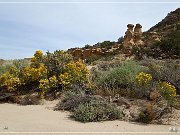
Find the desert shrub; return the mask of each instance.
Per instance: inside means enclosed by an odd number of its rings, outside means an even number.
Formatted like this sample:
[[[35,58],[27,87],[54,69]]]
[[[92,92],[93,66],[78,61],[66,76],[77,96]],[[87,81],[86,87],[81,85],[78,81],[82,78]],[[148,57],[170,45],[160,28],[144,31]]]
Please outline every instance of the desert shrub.
[[[36,81],[39,86],[38,86],[41,90],[39,93],[41,97],[44,97],[44,95],[52,90],[56,91],[57,90],[61,90],[61,89],[66,87],[70,82],[70,79],[72,79],[66,71],[67,69],[67,65],[72,59],[71,55],[64,51],[58,50],[54,51],[53,53],[47,52],[44,56],[41,50],[35,52],[34,56],[31,60],[31,66],[23,69],[23,77],[26,82]]]
[[[161,120],[162,117],[166,114],[171,112],[171,110],[167,100],[166,100],[161,96],[157,99],[159,100],[155,102],[153,101],[145,103],[141,109],[142,109],[139,114],[139,117],[136,119],[140,122],[147,123],[155,122],[157,120]]]
[[[94,97],[88,96],[82,93],[78,93],[78,94],[73,92],[73,93],[70,94],[72,95],[66,95],[62,100],[62,102],[61,102],[57,105],[56,110],[61,110],[74,111],[74,109],[78,107],[80,103],[81,104],[86,103],[86,102],[90,102]]]
[[[43,65],[46,69],[44,71],[45,74],[41,74],[43,73],[39,74],[44,76],[40,77],[39,83],[39,87],[41,90],[39,93],[41,97],[44,97],[44,95],[52,90],[56,91],[57,90],[62,90],[62,88],[69,84],[69,75],[66,73],[65,68],[66,70],[66,65],[72,60],[72,56],[68,53],[65,51],[57,50],[52,53],[48,52],[47,51],[46,55],[43,55],[43,57],[41,52],[38,53],[38,52],[35,53],[33,62],[35,63],[36,67]],[[43,64],[40,64],[41,63]]]
[[[151,90],[155,88],[154,83],[152,79],[153,79],[151,74],[143,72],[141,72],[137,74],[136,77],[135,83],[134,86],[135,95],[138,97],[142,97],[144,96],[148,98],[150,95],[149,95]]]
[[[8,91],[11,92],[16,90],[21,84],[21,82],[19,78],[14,76],[11,74],[7,72],[7,73],[2,74],[0,77],[0,87],[4,88]]]
[[[36,68],[37,68],[41,65],[39,64],[42,64],[43,56],[43,52],[41,50],[37,50],[34,55],[31,59],[31,63],[32,61],[31,66],[31,67]]]
[[[167,60],[156,60],[150,59],[146,59],[144,60],[143,60],[139,62],[141,66],[142,65],[148,67],[149,69],[148,74],[149,72],[152,76],[154,82],[165,81],[170,83],[175,86],[176,90],[177,90],[177,94],[180,93],[180,69],[179,60],[171,60],[173,59]]]
[[[67,72],[69,75],[71,79],[70,78],[70,83],[72,84],[76,83],[79,84],[88,83],[89,79],[90,72],[89,71],[84,63],[81,62],[83,61],[77,61],[75,62],[71,62],[66,65],[66,68]]]
[[[19,103],[21,105],[37,105],[41,103],[41,101],[38,94],[34,93],[35,94],[28,94],[23,97],[22,98]]]
[[[176,88],[171,84],[167,82],[160,82],[159,86],[160,84],[160,91],[162,94],[162,95],[166,100],[171,101],[175,99],[176,95]]]
[[[47,77],[47,67],[43,64],[42,59],[43,61],[43,54],[41,50],[37,50],[39,51],[36,51],[34,55],[31,59],[31,61],[30,65],[29,65],[25,67],[21,70],[21,80],[26,84],[24,85],[29,84],[31,84],[31,82],[33,86],[33,81],[34,82],[35,82],[37,88],[39,83],[39,82],[42,78],[43,79]]]
[[[24,82],[27,83],[27,82],[40,81],[40,79],[45,78],[47,75],[47,71],[46,67],[42,64],[40,66],[35,68],[36,67],[27,67],[22,70],[22,77]]]
[[[74,79],[66,72],[59,75],[59,84],[62,85],[63,88],[66,88],[70,83],[71,79]]]
[[[143,108],[143,109],[139,114],[139,116],[138,121],[144,123],[148,124],[149,123],[154,119],[155,119],[156,115],[155,109],[155,105],[151,103],[146,103]]]
[[[180,68],[179,61],[176,61],[173,60],[169,61],[161,62],[157,63],[153,63],[153,62],[148,65],[148,66],[150,70],[149,70],[152,75],[154,80],[157,81],[165,81],[170,83],[175,86],[176,90],[177,88],[177,94],[178,92],[180,93],[178,90],[180,89],[180,82],[179,84],[180,78]]]
[[[21,69],[23,69],[14,62],[17,62],[18,60],[13,60],[11,65],[8,64],[8,68],[4,69],[3,74],[0,74],[0,87],[10,92],[12,92],[16,90],[17,90],[18,87],[19,89],[20,84],[21,86],[23,82],[22,81],[20,74],[21,74]],[[24,61],[22,60],[23,61],[19,60],[19,65],[20,64]]]
[[[140,72],[140,73],[136,75],[136,80],[138,85],[143,86],[147,86],[150,82],[152,79],[152,75],[151,74],[147,74],[143,72]]]
[[[90,84],[89,77],[90,74],[89,71],[84,63],[81,62],[83,61],[78,61],[74,62],[72,61],[63,66],[65,67],[64,68],[59,74],[57,79],[56,75],[55,75],[49,78],[47,78],[40,80],[40,85],[38,86],[42,89],[41,94],[45,94],[48,90],[49,88],[49,90],[53,88],[64,90],[68,90],[77,85],[81,86],[85,84],[89,85]]]
[[[151,119],[148,114],[146,113],[148,112],[140,112],[139,117],[139,122],[147,123],[147,124],[151,122],[152,121],[152,117]]]
[[[52,89],[57,89],[58,88],[57,83],[58,85],[58,81],[56,77],[57,76],[53,76],[48,79],[42,79],[38,82],[40,83],[39,86],[39,87],[41,90],[39,93],[41,98],[44,98],[44,95]]]
[[[68,90],[70,91],[65,91],[63,94],[62,102],[64,103],[68,101],[69,100],[70,100],[79,94],[74,91]]]
[[[44,57],[43,62],[46,67],[47,67],[48,73],[47,72],[48,78],[53,76],[54,76],[54,74],[59,81],[59,76],[62,72],[63,73],[64,70],[66,65],[71,61],[72,61],[72,57],[68,52],[60,50],[57,50],[52,53],[48,52],[47,52],[45,56]]]
[[[11,78],[5,81],[4,86],[6,86],[7,90],[11,92],[16,90],[18,87],[19,86],[21,85],[21,82],[19,78],[17,77],[11,77]]]
[[[110,71],[109,72],[106,76],[104,76],[101,78],[100,79],[98,83],[97,81],[97,85],[103,88],[105,86],[111,88],[113,87],[118,88],[132,88],[135,82],[136,76],[139,72],[146,70],[148,69],[146,68],[141,66],[136,63],[137,62],[131,61],[125,61],[125,62],[120,65],[120,66],[115,68]]]
[[[70,88],[77,86],[81,87],[84,86],[88,86],[90,83],[89,78],[90,74],[89,71],[86,66],[82,61],[75,61],[77,62],[72,61],[72,56],[66,52],[64,51],[56,51],[52,53],[48,52],[47,53],[46,55],[43,55],[42,51],[38,50],[31,59],[31,63],[24,60],[17,60],[11,61],[11,66],[6,69],[3,72],[5,73],[0,74],[0,90],[5,89],[12,92],[19,88],[19,90],[27,90],[27,92],[31,91],[32,90],[39,91],[40,96],[43,97],[47,92],[51,92],[51,89],[54,93],[55,92],[59,90],[67,90]]]
[[[73,116],[75,119],[76,120],[84,122],[101,121],[109,120],[113,120],[122,118],[123,114],[122,115],[122,111],[121,111],[117,108],[115,108],[117,107],[110,104],[107,104],[107,103],[95,100],[91,100],[90,102],[82,103],[74,110],[73,115]]]
[[[23,79],[18,76],[17,72],[13,72],[12,74],[12,67],[10,71],[9,69],[9,72],[3,73],[5,74],[0,75],[0,89],[6,90],[10,92],[12,92],[16,90],[22,85],[24,85]]]
[[[52,89],[55,90],[68,90],[75,85],[79,85],[80,86],[84,84],[87,84],[87,86],[89,82],[89,78],[90,74],[89,71],[86,66],[82,61],[72,61],[72,59],[71,55],[66,52],[62,51],[56,51],[53,53],[47,52],[47,56],[44,56],[43,61],[44,64],[47,69],[47,75],[46,77],[41,79],[39,87],[41,90],[40,94],[42,98],[44,94]]]

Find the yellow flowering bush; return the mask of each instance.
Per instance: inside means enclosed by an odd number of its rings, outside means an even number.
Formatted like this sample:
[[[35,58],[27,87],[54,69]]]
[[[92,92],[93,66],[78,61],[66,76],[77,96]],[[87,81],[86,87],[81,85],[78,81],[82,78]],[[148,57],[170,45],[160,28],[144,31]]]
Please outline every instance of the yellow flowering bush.
[[[149,84],[152,79],[152,75],[151,74],[147,74],[143,72],[140,72],[140,73],[136,75],[136,82],[141,86],[147,86]]]
[[[16,90],[19,85],[20,87],[21,83],[21,82],[19,78],[18,77],[14,77],[13,75],[8,72],[5,73],[0,76],[0,85],[1,87],[5,87],[7,90],[11,92]]]
[[[43,54],[41,50],[37,50],[39,51],[36,51],[34,55],[31,59],[31,67],[37,68],[40,67],[41,63],[42,63],[43,55]]]
[[[19,85],[20,87],[21,83],[21,82],[19,78],[17,77],[11,77],[10,79],[6,80],[4,84],[7,88],[7,90],[11,92],[16,90]]]
[[[47,79],[42,79],[38,82],[40,83],[39,86],[39,87],[41,90],[39,93],[40,97],[43,98],[45,93],[50,89],[49,80]]]
[[[89,70],[85,67],[87,66],[80,61],[76,61],[78,62],[70,62],[63,67],[65,67],[63,71],[62,71],[57,78],[56,75],[54,75],[48,79],[41,79],[39,82],[39,87],[41,90],[40,95],[42,98],[44,94],[49,90],[54,87],[54,88],[58,88],[58,86],[60,86],[64,89],[66,89],[70,86],[74,84],[79,84],[77,85],[84,83],[89,83]]]
[[[8,72],[5,73],[0,76],[0,85],[3,86],[5,81],[11,78],[13,76]]]
[[[44,94],[50,90],[50,88],[55,87],[57,87],[58,83],[58,81],[56,77],[57,76],[53,76],[48,79],[42,79],[38,82],[40,83],[39,86],[40,90],[41,89],[40,93],[40,97],[43,98]]]
[[[31,67],[27,67],[23,69],[22,74],[23,72],[23,78],[25,82],[31,81],[29,82],[34,81],[38,81],[42,78],[44,78],[47,74],[47,68],[42,64],[37,68]]]
[[[35,58],[42,58],[43,54],[41,50],[37,50],[34,55]]]
[[[59,75],[59,80],[60,78],[59,84],[60,84],[64,87],[68,86],[70,83],[72,79],[72,77],[66,72],[64,73]]]
[[[174,85],[173,87],[173,85],[169,83],[164,81],[165,82],[160,82],[160,91],[164,97],[168,100],[170,100],[176,97],[176,89]]]
[[[58,81],[55,75],[49,78],[50,87],[57,87]]]
[[[33,90],[37,88],[41,89],[40,95],[42,96],[43,95],[50,90],[61,89],[69,88],[69,86],[73,86],[75,84],[87,84],[89,81],[89,74],[90,74],[85,64],[81,61],[75,61],[77,62],[72,61],[72,59],[71,55],[64,51],[56,51],[53,53],[47,52],[47,54],[43,55],[42,51],[39,50],[35,52],[35,53],[31,60],[31,63],[26,65],[20,62],[15,65],[10,66],[8,70],[8,71],[3,74],[0,75],[0,90],[4,88],[10,91],[13,91],[20,87],[21,90],[25,90],[28,88],[29,90]]]
[[[85,64],[81,61],[75,61],[77,62],[72,62],[68,63],[66,67],[67,69],[68,74],[71,76],[71,83],[85,83],[89,82],[89,79],[90,73]]]
[[[13,66],[11,68],[10,66],[9,73],[15,76],[19,76],[18,75],[20,71],[16,68],[18,67]]]

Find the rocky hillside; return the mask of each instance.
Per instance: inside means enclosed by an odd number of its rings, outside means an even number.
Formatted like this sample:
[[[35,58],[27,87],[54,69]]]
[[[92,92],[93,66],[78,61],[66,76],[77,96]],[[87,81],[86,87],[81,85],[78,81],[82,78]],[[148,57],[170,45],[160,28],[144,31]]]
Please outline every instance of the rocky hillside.
[[[169,13],[168,14],[163,20],[154,26],[149,29],[148,32],[153,32],[151,31],[156,32],[160,32],[164,33],[162,32],[167,33],[173,31],[175,29],[176,25],[180,24],[180,8],[177,8],[176,10]]]

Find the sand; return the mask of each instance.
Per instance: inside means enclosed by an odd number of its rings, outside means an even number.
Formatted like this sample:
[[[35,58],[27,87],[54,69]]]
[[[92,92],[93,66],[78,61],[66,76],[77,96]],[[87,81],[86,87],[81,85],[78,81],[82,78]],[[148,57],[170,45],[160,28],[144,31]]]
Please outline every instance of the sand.
[[[29,134],[27,135],[34,134],[32,135],[39,134],[60,134],[67,135],[71,134],[76,135],[82,134],[91,135],[105,134],[107,135],[116,134],[120,135],[121,134],[126,134],[124,135],[131,134],[135,135],[144,134],[171,134],[169,130],[170,127],[173,127],[173,125],[145,125],[137,123],[126,122],[117,120],[115,121],[97,122],[87,123],[83,123],[75,121],[74,120],[69,118],[70,113],[68,112],[57,111],[53,111],[52,106],[52,104],[40,105],[34,105],[22,106],[14,104],[10,104],[6,103],[4,104],[0,104],[0,134],[15,134],[19,135]],[[180,133],[179,129],[179,132],[175,133],[176,134]],[[176,128],[180,128],[180,127],[176,126]],[[54,132],[52,133],[49,132]]]

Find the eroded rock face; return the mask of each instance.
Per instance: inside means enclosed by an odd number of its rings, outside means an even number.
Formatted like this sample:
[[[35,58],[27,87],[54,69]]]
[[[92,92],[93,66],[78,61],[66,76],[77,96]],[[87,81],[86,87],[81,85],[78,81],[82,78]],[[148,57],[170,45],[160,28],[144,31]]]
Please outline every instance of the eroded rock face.
[[[83,59],[83,53],[82,49],[75,49],[73,53],[74,53],[75,60],[76,59]]]
[[[83,52],[83,59],[87,59],[87,58],[92,56],[92,50],[90,49],[85,49]]]

